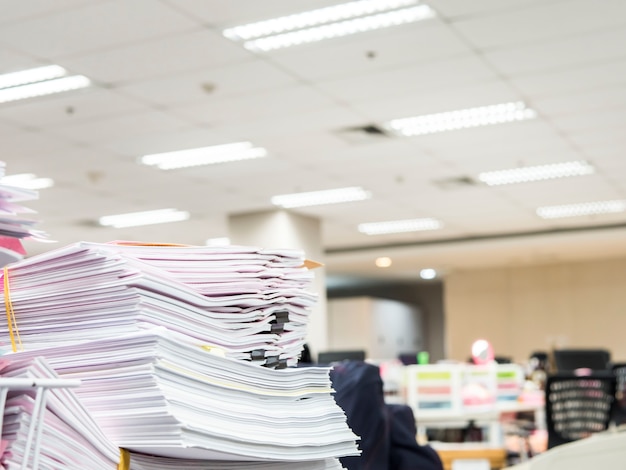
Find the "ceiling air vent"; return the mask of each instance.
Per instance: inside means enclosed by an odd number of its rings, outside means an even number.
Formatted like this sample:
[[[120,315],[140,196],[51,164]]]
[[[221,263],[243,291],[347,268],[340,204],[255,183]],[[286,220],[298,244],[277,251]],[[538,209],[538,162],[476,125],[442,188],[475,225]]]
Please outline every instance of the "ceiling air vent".
[[[433,181],[437,186],[443,190],[451,190],[460,189],[477,186],[480,184],[472,178],[468,176],[462,176],[458,177],[446,178],[442,179]]]
[[[369,143],[379,141],[382,139],[387,139],[393,137],[387,133],[384,129],[374,124],[369,124],[367,125],[340,129],[336,132],[339,137],[351,143]]]

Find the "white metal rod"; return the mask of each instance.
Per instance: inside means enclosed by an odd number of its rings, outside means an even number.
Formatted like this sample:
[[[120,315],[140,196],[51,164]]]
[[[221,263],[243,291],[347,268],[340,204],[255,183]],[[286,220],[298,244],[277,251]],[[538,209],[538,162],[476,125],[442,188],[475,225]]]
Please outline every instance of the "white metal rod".
[[[17,378],[7,377],[5,378],[0,378],[0,388],[8,388],[14,390],[27,390],[40,387],[49,388],[70,388],[79,387],[82,382],[78,379],[54,379],[38,378],[34,379],[28,378]]]

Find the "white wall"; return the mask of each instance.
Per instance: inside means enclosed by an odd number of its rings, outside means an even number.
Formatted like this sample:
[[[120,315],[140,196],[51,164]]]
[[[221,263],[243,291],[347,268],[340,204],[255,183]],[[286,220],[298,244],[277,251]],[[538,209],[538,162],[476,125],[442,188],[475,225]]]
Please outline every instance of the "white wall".
[[[412,306],[398,301],[365,297],[346,298],[332,299],[328,301],[328,350],[364,349],[369,359],[392,359],[402,352],[411,352],[420,350],[422,346],[422,336],[421,313]]]

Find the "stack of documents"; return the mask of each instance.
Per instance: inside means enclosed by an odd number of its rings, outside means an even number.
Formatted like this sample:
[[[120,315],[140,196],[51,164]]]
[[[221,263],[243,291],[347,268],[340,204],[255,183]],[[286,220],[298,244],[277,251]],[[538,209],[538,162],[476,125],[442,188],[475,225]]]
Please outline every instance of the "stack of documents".
[[[176,459],[129,452],[130,467],[118,466],[123,453],[105,434],[95,422],[71,389],[48,389],[43,421],[33,422],[34,391],[9,391],[7,402],[0,420],[3,424],[0,458],[0,467],[9,470],[22,468],[26,451],[24,444],[32,427],[41,428],[41,438],[38,447],[31,447],[26,464],[29,469],[37,461],[39,470],[112,470],[118,468],[136,470],[177,470],[183,468],[195,470],[338,470],[342,468],[337,458],[300,462],[261,462],[217,461],[190,459]],[[23,378],[37,380],[59,378],[43,358],[39,357],[31,360],[3,363],[2,377]],[[0,387],[4,386],[0,377]]]
[[[31,350],[119,336],[124,333],[162,326],[187,336],[209,348],[221,349],[227,357],[249,361],[271,368],[280,368],[296,364],[303,347],[311,308],[317,300],[316,295],[308,291],[314,274],[304,266],[305,259],[302,252],[290,250],[264,250],[252,247],[139,246],[119,243],[103,244],[81,242],[26,259],[12,265],[4,282],[9,286],[4,295],[11,302],[19,335],[25,349]],[[0,336],[9,333],[6,326],[0,326]]]
[[[177,459],[300,462],[323,461],[349,455],[358,455],[355,436],[347,425],[345,415],[332,398],[329,369],[324,367],[290,368],[276,370],[210,353],[202,348],[181,341],[179,335],[163,328],[45,350],[45,359],[62,379],[81,379],[81,386],[73,391],[107,437],[118,446],[133,452]],[[41,351],[25,351],[8,356],[14,361],[34,360]]]
[[[20,214],[36,212],[22,205],[18,202],[37,199],[39,195],[37,191],[7,185],[2,183],[2,179],[5,175],[5,163],[0,160],[0,267],[21,259],[25,253],[20,241],[21,239],[30,238],[42,240],[48,238],[44,232],[34,229],[35,221],[16,217]]]

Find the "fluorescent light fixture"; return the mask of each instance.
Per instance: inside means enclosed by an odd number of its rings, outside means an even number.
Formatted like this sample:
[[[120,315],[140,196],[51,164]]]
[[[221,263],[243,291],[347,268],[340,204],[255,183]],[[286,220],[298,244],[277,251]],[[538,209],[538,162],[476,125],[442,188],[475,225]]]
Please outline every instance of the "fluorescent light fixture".
[[[23,174],[7,175],[0,179],[0,183],[20,188],[36,190],[49,188],[54,185],[54,181],[50,178],[40,178],[31,173],[27,173]]]
[[[208,246],[226,246],[230,245],[230,239],[227,237],[218,237],[216,238],[211,238],[206,240],[205,245]]]
[[[436,270],[431,268],[420,269],[420,276],[422,279],[429,280],[436,278],[437,274]]]
[[[382,222],[366,223],[359,224],[358,228],[359,232],[369,235],[376,235],[419,231],[436,230],[442,228],[442,223],[438,220],[431,218],[420,218],[416,219],[411,219],[391,221]]]
[[[533,119],[537,116],[536,112],[528,107],[522,102],[505,103],[433,114],[391,120],[383,125],[391,132],[401,136],[415,136],[462,129]]]
[[[0,89],[0,103],[8,102],[47,95],[79,89],[87,87],[91,85],[91,81],[87,77],[79,75],[65,77],[8,88]]]
[[[608,201],[602,201],[563,205],[547,206],[537,208],[536,212],[541,218],[548,219],[574,217],[600,214],[617,213],[626,211],[626,200],[610,200]]]
[[[59,78],[67,75],[67,71],[63,67],[56,65],[50,65],[0,75],[0,89],[12,87]]]
[[[146,155],[140,158],[140,162],[146,165],[158,167],[160,169],[167,170],[190,167],[246,160],[260,158],[267,156],[267,150],[261,147],[255,147],[249,142],[239,142],[234,143],[162,153]]]
[[[169,208],[165,209],[130,213],[100,217],[97,222],[103,226],[118,228],[140,226],[188,220],[190,216],[189,212]]]
[[[234,41],[244,41],[244,47],[251,50],[267,51],[335,38],[418,21],[436,16],[434,10],[426,5],[418,5],[419,0],[360,0],[351,2],[272,19],[229,28],[223,31],[224,36]]]
[[[359,201],[371,198],[371,193],[360,187],[347,187],[337,189],[307,192],[303,192],[273,196],[271,199],[272,204],[286,208],[290,208],[330,204]]]
[[[519,183],[538,181],[568,177],[593,174],[595,170],[591,164],[583,161],[572,161],[562,163],[534,166],[523,167],[504,170],[485,172],[479,174],[478,179],[490,186]]]

